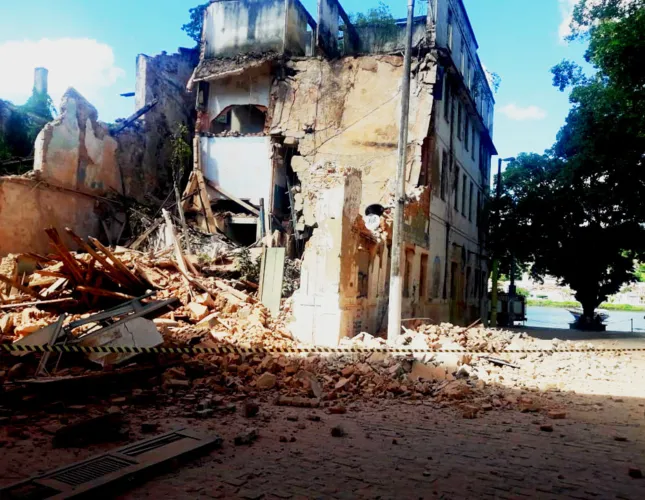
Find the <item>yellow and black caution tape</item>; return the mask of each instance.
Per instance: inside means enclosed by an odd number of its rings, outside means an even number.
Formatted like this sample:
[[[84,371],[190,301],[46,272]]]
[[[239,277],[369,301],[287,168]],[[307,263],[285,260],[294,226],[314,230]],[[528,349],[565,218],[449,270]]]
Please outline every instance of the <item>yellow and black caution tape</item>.
[[[320,346],[281,348],[251,347],[232,345],[225,345],[214,347],[146,347],[112,346],[50,345],[36,345],[2,344],[0,347],[10,352],[31,352],[80,353],[115,353],[119,354],[142,353],[187,354],[266,354],[273,353],[294,354],[298,353],[321,354],[368,354],[373,353],[396,354],[431,353],[488,354],[560,353],[595,352],[645,352],[645,348],[579,348],[547,349],[474,350],[466,349],[429,349],[383,347],[385,348],[341,347],[324,347]]]

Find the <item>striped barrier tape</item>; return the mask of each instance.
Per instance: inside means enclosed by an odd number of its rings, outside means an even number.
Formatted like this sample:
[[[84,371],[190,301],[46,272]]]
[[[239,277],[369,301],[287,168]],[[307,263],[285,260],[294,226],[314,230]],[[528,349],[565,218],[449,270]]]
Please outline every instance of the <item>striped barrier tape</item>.
[[[282,348],[251,347],[228,345],[217,347],[141,347],[119,346],[91,346],[69,345],[34,345],[2,344],[0,347],[10,352],[36,352],[75,353],[115,353],[119,354],[140,353],[189,354],[258,354],[281,353],[285,354],[298,353],[321,354],[358,354],[381,353],[388,354],[438,353],[481,354],[548,353],[601,352],[645,352],[645,348],[601,348],[545,349],[480,350],[456,349],[381,348],[343,347],[322,347],[318,346],[306,347]]]

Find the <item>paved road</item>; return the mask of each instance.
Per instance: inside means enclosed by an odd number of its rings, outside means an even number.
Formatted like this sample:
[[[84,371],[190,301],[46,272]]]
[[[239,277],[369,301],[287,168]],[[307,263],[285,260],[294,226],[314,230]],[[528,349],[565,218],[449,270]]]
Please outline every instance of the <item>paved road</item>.
[[[645,437],[643,433],[643,408],[640,401],[615,401],[605,398],[579,399],[570,403],[572,418],[548,421],[545,416],[511,411],[491,411],[474,420],[463,419],[454,409],[426,405],[410,406],[400,402],[378,407],[364,407],[344,415],[327,415],[321,410],[312,411],[322,417],[321,423],[307,420],[312,410],[262,406],[268,422],[253,422],[260,430],[260,440],[248,447],[234,447],[232,437],[251,422],[239,417],[211,424],[209,428],[227,438],[223,449],[174,473],[150,482],[129,493],[125,498],[218,498],[267,499],[435,498],[455,499],[504,498],[586,499],[609,498],[645,499],[645,479],[633,479],[627,474],[631,465],[645,470]],[[330,428],[341,424],[348,436],[340,438],[331,437]],[[553,424],[553,433],[539,430],[542,423]],[[279,442],[282,436],[294,442]],[[615,441],[617,435],[627,441]]]
[[[567,329],[546,328],[538,327],[519,327],[511,329],[511,331],[524,332],[537,339],[548,340],[555,338],[577,342],[590,342],[599,347],[620,347],[645,348],[645,333],[615,332],[610,331],[604,332],[591,332]]]

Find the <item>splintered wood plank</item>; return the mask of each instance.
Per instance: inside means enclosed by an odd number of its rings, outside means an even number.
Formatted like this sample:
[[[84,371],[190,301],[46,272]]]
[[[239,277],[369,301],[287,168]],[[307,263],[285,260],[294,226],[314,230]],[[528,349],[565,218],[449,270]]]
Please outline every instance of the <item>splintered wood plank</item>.
[[[11,304],[4,304],[0,305],[0,310],[6,310],[16,308],[32,306],[41,306],[54,304],[69,303],[73,303],[77,302],[74,298],[69,297],[67,298],[62,298],[46,300],[41,300],[28,302],[24,302]]]
[[[129,278],[129,276],[125,275],[104,257],[77,235],[69,228],[66,228],[66,231],[76,244],[85,251],[103,266],[106,275],[115,283],[123,286],[129,288],[133,286],[140,286],[137,282]]]
[[[86,286],[77,286],[76,288],[79,292],[86,293],[91,295],[112,298],[116,298],[126,300],[131,300],[136,298],[134,296],[118,292],[97,288]]]
[[[50,239],[53,247],[61,259],[65,267],[77,284],[83,284],[85,283],[82,269],[78,261],[77,261],[63,242],[57,230],[54,227],[44,230]]]
[[[0,281],[17,289],[26,294],[39,299],[43,298],[38,292],[27,286],[21,284],[17,281],[0,274]]]
[[[99,250],[105,254],[110,260],[113,264],[116,269],[117,269],[131,280],[134,285],[141,287],[146,287],[142,280],[135,275],[112,253],[108,248],[103,245],[95,238],[89,237],[90,242]]]

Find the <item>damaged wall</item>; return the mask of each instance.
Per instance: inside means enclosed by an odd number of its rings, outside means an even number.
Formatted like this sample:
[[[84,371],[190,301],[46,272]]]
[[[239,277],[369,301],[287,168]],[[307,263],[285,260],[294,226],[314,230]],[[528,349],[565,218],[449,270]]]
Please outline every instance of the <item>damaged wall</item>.
[[[203,34],[204,50],[204,59],[234,57],[241,54],[274,52],[279,54],[286,53],[298,56],[309,55],[312,34],[307,30],[311,21],[306,10],[298,0],[216,0],[209,5],[205,13]]]
[[[20,227],[19,236],[5,239],[0,246],[0,255],[7,252],[48,251],[47,238],[43,230],[52,225],[60,229],[66,226],[72,227],[81,236],[100,236],[102,231],[94,200],[82,194],[103,196],[122,193],[144,203],[150,194],[156,198],[165,196],[170,188],[169,164],[172,151],[170,139],[180,123],[186,125],[192,135],[195,114],[193,96],[186,91],[186,85],[198,60],[198,51],[190,49],[180,49],[178,54],[168,55],[164,53],[157,57],[139,56],[137,63],[136,106],[158,99],[157,106],[117,136],[111,135],[109,127],[98,120],[97,110],[77,91],[70,89],[63,96],[59,116],[42,129],[35,142],[34,169],[40,190],[32,192],[14,178],[2,178],[3,194],[0,204],[0,220],[3,229]]]
[[[361,212],[367,206],[375,203],[387,205],[394,187],[397,160],[398,126],[400,115],[400,88],[403,58],[399,56],[365,56],[357,58],[349,57],[331,61],[314,59],[288,62],[289,69],[296,73],[289,80],[279,81],[273,86],[270,125],[271,134],[297,138],[299,155],[293,158],[292,167],[303,183],[307,182],[310,168],[317,163],[326,162],[355,167],[362,172],[362,189]],[[436,75],[436,68],[429,54],[423,61],[415,63],[411,94],[407,176],[409,187],[416,186],[420,172],[422,141],[428,134],[433,102],[432,90]]]
[[[310,191],[306,195],[314,205],[314,216],[318,225],[307,245],[301,268],[300,287],[293,296],[293,322],[290,326],[292,332],[300,340],[328,346],[337,345],[339,338],[354,335],[353,322],[355,311],[351,306],[351,299],[357,296],[356,263],[355,255],[358,250],[358,236],[353,227],[358,218],[361,199],[361,174],[359,170],[351,169],[332,172],[324,166],[311,174]]]
[[[90,235],[99,235],[100,215],[97,209],[97,202],[93,197],[49,186],[38,180],[19,177],[0,177],[0,255],[11,253],[32,252],[46,254],[52,250],[43,229],[52,226],[61,229],[69,226],[75,233],[84,238]]]
[[[40,178],[49,184],[87,193],[104,194],[111,190],[121,192],[121,181],[116,160],[117,141],[109,135],[108,127],[98,121],[98,112],[86,99],[73,89],[69,89],[63,96],[59,116],[42,129],[35,142],[34,167]]]
[[[229,77],[212,81],[209,86],[209,94],[207,104],[207,117],[202,130],[207,131],[211,120],[215,118],[228,107],[234,105],[259,105],[268,108],[271,88],[273,78],[267,66],[245,72],[243,76]]]
[[[152,193],[163,199],[171,185],[170,160],[172,153],[171,137],[176,133],[180,125],[185,125],[192,137],[196,118],[194,93],[187,91],[186,86],[199,60],[199,52],[195,49],[179,48],[178,53],[170,54],[163,52],[159,55],[152,57],[142,54],[137,57],[137,68],[135,98],[135,108],[139,109],[156,98],[159,102],[139,120],[138,127],[119,136],[120,147],[118,153],[119,162],[126,170],[130,165],[137,166],[125,172],[126,191],[136,198],[146,193]],[[191,144],[190,137],[185,137],[186,141]]]

